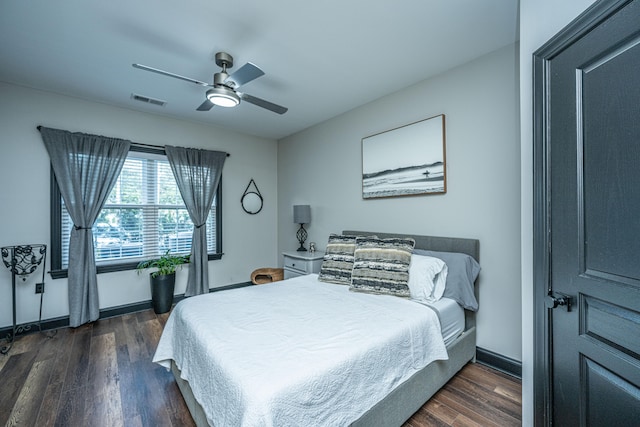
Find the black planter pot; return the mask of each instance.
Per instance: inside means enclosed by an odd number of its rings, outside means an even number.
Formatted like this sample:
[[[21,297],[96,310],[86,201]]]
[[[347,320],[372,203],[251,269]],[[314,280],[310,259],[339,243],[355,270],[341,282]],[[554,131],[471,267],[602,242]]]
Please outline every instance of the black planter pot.
[[[175,273],[171,274],[158,276],[154,278],[150,276],[150,281],[152,300],[152,306],[155,313],[159,314],[168,312],[171,308],[173,301],[175,282]]]

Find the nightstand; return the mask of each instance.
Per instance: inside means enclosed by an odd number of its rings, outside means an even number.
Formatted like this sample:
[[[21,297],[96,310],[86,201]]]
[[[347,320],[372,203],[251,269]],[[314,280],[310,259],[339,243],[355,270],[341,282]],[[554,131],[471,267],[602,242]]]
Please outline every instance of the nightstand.
[[[316,251],[312,253],[300,251],[301,252],[294,251],[289,252],[283,252],[284,262],[284,277],[285,279],[313,273],[319,273],[325,252]]]

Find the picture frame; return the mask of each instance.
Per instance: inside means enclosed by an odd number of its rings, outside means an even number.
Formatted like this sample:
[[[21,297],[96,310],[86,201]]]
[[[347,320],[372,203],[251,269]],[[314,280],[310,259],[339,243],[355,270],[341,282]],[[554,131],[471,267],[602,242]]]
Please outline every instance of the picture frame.
[[[445,114],[435,116],[363,138],[362,143],[362,199],[438,194],[446,194]]]

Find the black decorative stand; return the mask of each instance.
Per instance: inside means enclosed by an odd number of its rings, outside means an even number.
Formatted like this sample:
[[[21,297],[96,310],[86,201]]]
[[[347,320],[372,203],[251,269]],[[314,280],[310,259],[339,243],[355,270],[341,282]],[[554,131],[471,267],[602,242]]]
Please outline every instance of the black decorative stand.
[[[1,252],[4,265],[11,270],[12,276],[12,305],[13,325],[12,332],[7,335],[7,344],[0,348],[0,354],[7,354],[11,348],[15,339],[16,334],[31,330],[32,324],[16,326],[16,276],[18,276],[24,281],[26,281],[27,276],[35,272],[42,263],[42,283],[36,283],[36,292],[40,291],[40,310],[38,323],[38,327],[41,332],[41,323],[45,273],[46,255],[46,244],[33,244],[31,245],[21,245],[2,247]]]
[[[305,242],[308,236],[308,234],[305,228],[304,229],[304,224],[300,223],[300,227],[297,231],[296,236],[300,244],[300,247],[296,250],[301,252],[304,251],[306,252],[307,250],[304,246],[304,242]]]

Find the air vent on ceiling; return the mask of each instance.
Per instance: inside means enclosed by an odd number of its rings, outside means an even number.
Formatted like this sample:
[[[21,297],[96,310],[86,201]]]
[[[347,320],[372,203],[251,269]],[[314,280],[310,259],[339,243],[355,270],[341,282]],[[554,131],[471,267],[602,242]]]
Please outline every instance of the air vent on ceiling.
[[[143,102],[155,105],[161,106],[165,106],[167,102],[163,100],[153,98],[133,93],[132,92],[131,97],[131,98],[137,101]]]

